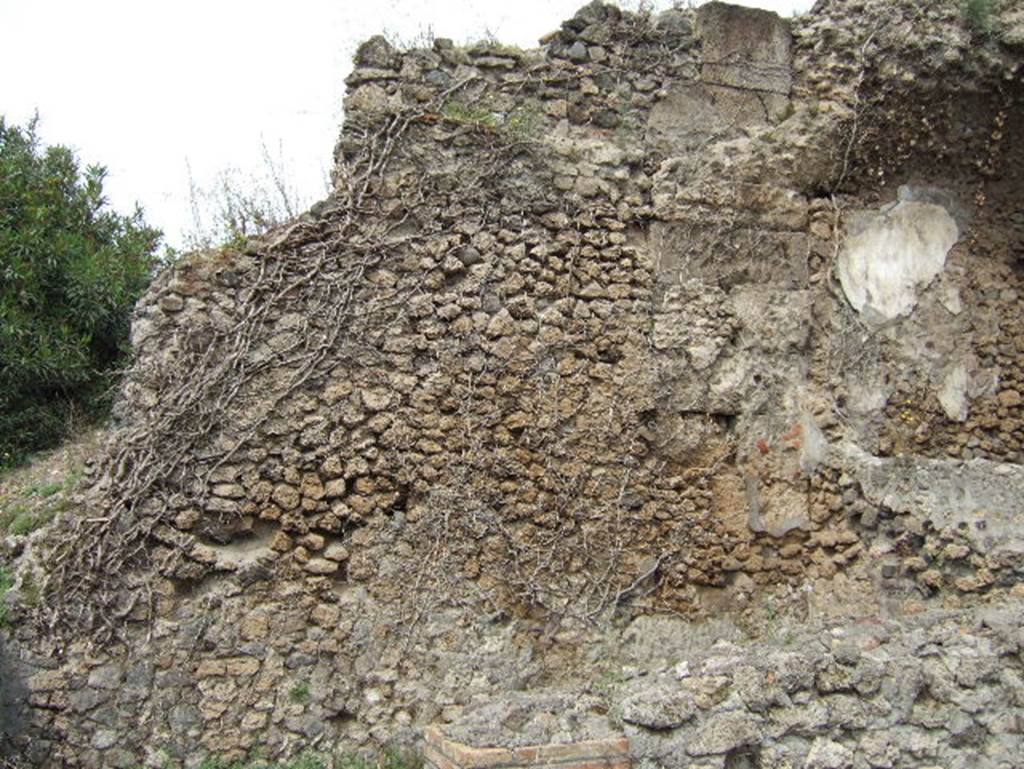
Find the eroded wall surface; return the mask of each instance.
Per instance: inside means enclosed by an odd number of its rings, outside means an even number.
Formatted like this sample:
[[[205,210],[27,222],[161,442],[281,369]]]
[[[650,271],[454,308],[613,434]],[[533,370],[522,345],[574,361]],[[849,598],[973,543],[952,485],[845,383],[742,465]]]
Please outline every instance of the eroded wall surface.
[[[531,52],[490,44],[399,52],[377,37],[360,48],[349,84],[332,194],[299,219],[241,249],[191,255],[160,276],[138,308],[132,331],[137,360],[126,382],[117,427],[78,512],[13,548],[40,595],[11,607],[17,623],[4,653],[25,666],[24,726],[5,744],[29,766],[192,765],[208,755],[293,754],[305,747],[341,751],[412,738],[429,722],[457,724],[480,698],[598,679],[628,663],[630,643],[661,644],[655,616],[685,617],[693,629],[664,636],[676,664],[702,656],[718,637],[784,647],[772,630],[798,620],[816,626],[874,615],[898,624],[900,615],[953,606],[971,623],[975,604],[997,604],[1020,592],[1024,375],[1021,370],[1022,181],[1020,51],[1013,13],[995,17],[993,35],[972,34],[956,6],[830,2],[794,21],[718,3],[646,17],[593,2]],[[1019,702],[990,717],[955,693],[940,696],[917,676],[885,716],[836,716],[834,691],[850,709],[885,710],[873,683],[799,685],[757,703],[721,683],[693,724],[732,724],[691,735],[689,694],[598,690],[594,710],[655,734],[634,740],[640,759],[667,766],[925,766],[943,757],[1002,767],[1019,744]],[[985,650],[985,704],[1019,688],[1019,648]],[[919,646],[903,641],[871,670],[923,656]],[[689,746],[678,752],[658,735],[679,726]],[[800,676],[827,676],[833,662],[814,657]]]

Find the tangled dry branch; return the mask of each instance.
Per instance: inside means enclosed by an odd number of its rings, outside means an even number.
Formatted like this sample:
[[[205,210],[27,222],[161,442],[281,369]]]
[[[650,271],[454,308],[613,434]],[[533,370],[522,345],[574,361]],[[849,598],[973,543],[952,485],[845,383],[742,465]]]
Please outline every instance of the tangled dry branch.
[[[191,539],[167,525],[184,504],[204,505],[209,477],[251,443],[279,407],[307,383],[324,376],[341,349],[357,349],[368,334],[392,321],[409,297],[379,293],[370,301],[356,296],[368,290],[367,275],[398,252],[404,241],[393,236],[408,216],[380,210],[375,197],[409,127],[437,112],[441,103],[466,83],[461,83],[441,94],[435,102],[395,112],[351,128],[359,133],[359,151],[347,159],[323,217],[305,217],[252,243],[246,252],[204,256],[248,268],[239,280],[238,303],[230,318],[218,326],[183,330],[176,339],[174,364],[154,368],[151,360],[141,359],[128,374],[130,380],[143,381],[155,392],[153,408],[115,434],[87,495],[88,513],[63,519],[48,557],[42,591],[43,606],[35,615],[44,630],[61,639],[87,630],[101,643],[120,634],[128,617],[149,616],[154,572],[151,558],[154,541],[184,553]],[[272,333],[272,318],[299,309],[305,322],[294,342],[272,356],[257,354]],[[401,192],[405,211],[413,210],[422,191],[413,186]],[[273,392],[254,399],[252,389],[271,382]],[[244,424],[244,430],[228,429],[232,422]],[[286,375],[267,377],[271,369]]]

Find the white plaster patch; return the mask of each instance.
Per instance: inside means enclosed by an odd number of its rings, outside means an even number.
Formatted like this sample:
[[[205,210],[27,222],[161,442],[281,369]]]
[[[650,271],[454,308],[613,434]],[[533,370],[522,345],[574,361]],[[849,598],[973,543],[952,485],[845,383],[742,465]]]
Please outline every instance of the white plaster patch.
[[[944,268],[947,254],[959,237],[959,230],[954,220],[943,206],[927,203],[901,201],[886,212],[871,218],[859,232],[848,237],[839,258],[839,277],[845,294],[851,305],[868,319],[887,320],[909,314],[916,306],[918,290],[927,286]]]

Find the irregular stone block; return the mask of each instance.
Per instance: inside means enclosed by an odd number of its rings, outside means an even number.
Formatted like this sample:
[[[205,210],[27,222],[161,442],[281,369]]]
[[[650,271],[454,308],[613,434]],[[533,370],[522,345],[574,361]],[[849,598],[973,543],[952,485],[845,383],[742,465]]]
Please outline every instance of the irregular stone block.
[[[687,692],[664,685],[647,685],[634,692],[620,703],[621,714],[624,721],[650,729],[661,730],[676,728],[692,718],[697,710],[693,696]]]
[[[347,548],[339,542],[333,542],[327,546],[323,554],[324,558],[334,561],[341,562],[348,560],[349,554]]]
[[[92,687],[103,689],[113,689],[120,686],[124,675],[123,669],[115,663],[109,663],[91,671],[88,678],[88,685]]]
[[[173,313],[181,311],[185,305],[184,299],[176,294],[168,294],[161,297],[159,302],[160,308],[166,312]]]
[[[776,14],[768,11],[711,1],[696,10],[696,34],[701,43],[702,66],[701,79],[706,82],[740,89],[771,92],[787,95],[791,87],[791,58],[792,38],[788,24]]]
[[[694,282],[683,286],[673,286],[666,293],[659,311],[654,315],[652,339],[655,349],[685,354],[693,368],[701,371],[714,363],[723,348],[728,344],[734,325],[725,306],[725,294],[719,288]]]
[[[273,489],[272,498],[277,505],[286,510],[293,510],[299,506],[301,499],[299,492],[294,487],[287,484],[279,484]]]
[[[669,89],[665,98],[658,101],[650,111],[647,123],[647,134],[652,143],[678,153],[699,146],[727,127],[726,119],[716,108],[709,92],[700,83],[684,82]]]
[[[805,765],[806,769],[847,769],[853,765],[854,755],[850,749],[836,742],[823,738],[817,738],[812,745],[807,757]]]
[[[214,496],[229,499],[239,499],[244,498],[245,493],[240,485],[231,483],[221,483],[213,485],[212,492]]]
[[[655,223],[651,225],[649,244],[659,283],[665,285],[699,279],[711,283],[726,286],[754,283],[769,286],[803,289],[808,283],[808,240],[806,234],[794,232],[779,232],[742,226],[715,226],[703,221]]]
[[[935,531],[955,531],[975,552],[1008,564],[1017,564],[1024,569],[1024,532],[1021,527],[1024,516],[1024,470],[1022,466],[979,459],[967,461],[941,460],[910,456],[891,458],[874,457],[850,445],[845,445],[838,450],[840,460],[849,472],[857,478],[867,499],[892,511],[911,515],[926,521]]]
[[[339,565],[337,562],[323,558],[310,558],[304,565],[304,569],[312,574],[323,575],[327,575],[332,574],[338,571]]]
[[[762,719],[744,712],[733,711],[715,714],[710,717],[696,729],[694,734],[687,746],[687,753],[692,756],[700,756],[724,754],[739,748],[757,744],[761,738]]]

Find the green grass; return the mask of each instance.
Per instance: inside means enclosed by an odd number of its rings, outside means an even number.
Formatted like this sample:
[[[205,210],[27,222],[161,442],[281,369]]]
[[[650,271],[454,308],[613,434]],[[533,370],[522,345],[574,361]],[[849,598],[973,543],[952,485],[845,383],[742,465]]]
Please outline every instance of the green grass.
[[[455,100],[446,102],[442,110],[443,117],[452,122],[488,130],[496,130],[499,126],[498,118],[495,113],[478,104],[472,104]]]
[[[442,117],[450,122],[490,132],[501,132],[515,139],[525,139],[535,135],[538,129],[539,113],[533,105],[521,104],[506,113],[490,109],[485,104],[478,102],[473,103],[456,100],[447,101],[441,111]]]
[[[328,763],[321,757],[311,753],[306,753],[296,758],[279,762],[268,762],[258,759],[231,761],[226,761],[216,758],[206,759],[199,765],[199,769],[328,769]]]
[[[423,759],[414,751],[388,747],[375,756],[348,754],[332,760],[313,752],[306,752],[294,758],[280,761],[268,761],[256,756],[245,759],[229,761],[217,758],[208,758],[199,765],[199,769],[423,769]]]
[[[16,536],[26,536],[51,521],[59,513],[67,509],[70,503],[66,497],[53,500],[56,495],[69,492],[78,484],[82,476],[82,470],[77,467],[72,467],[64,479],[57,481],[40,481],[29,485],[18,491],[17,495],[22,501],[11,502],[5,507],[0,507],[0,532]],[[39,501],[32,505],[31,500]]]
[[[538,130],[539,115],[536,109],[527,104],[520,104],[506,117],[504,126],[507,131],[517,137],[524,138],[535,136]]]
[[[37,517],[29,513],[21,513],[15,517],[7,527],[8,533],[15,536],[23,536],[29,534],[37,528]]]
[[[510,44],[506,44],[499,42],[493,35],[481,38],[467,43],[466,48],[471,50],[478,47],[486,48],[488,53],[495,56],[502,56],[512,58],[520,58],[526,55],[526,50],[519,46]]]
[[[64,504],[32,512],[22,507],[16,506],[11,509],[0,514],[0,528],[5,529],[8,534],[15,536],[26,536],[52,520],[58,512],[64,509]]]
[[[289,698],[296,703],[307,703],[310,699],[310,684],[307,682],[300,682],[293,686],[289,693]]]
[[[344,756],[335,763],[335,769],[423,769],[423,759],[419,754],[411,750],[389,747],[381,751],[375,758],[371,758],[356,754]]]
[[[48,482],[39,482],[31,485],[22,491],[22,495],[27,498],[36,497],[46,499],[63,490],[67,487],[67,481],[50,481]]]
[[[9,532],[11,527],[17,519],[30,513],[28,506],[22,503],[17,503],[5,508],[0,508],[0,531],[5,532]]]

